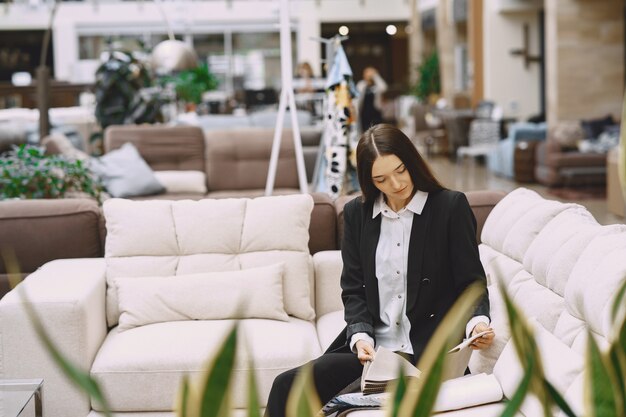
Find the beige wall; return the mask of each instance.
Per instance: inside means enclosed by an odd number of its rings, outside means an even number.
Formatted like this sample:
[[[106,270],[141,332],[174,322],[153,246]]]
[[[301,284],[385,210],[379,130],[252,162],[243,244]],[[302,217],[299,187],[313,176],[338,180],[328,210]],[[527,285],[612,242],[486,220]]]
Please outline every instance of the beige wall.
[[[546,0],[545,5],[546,14],[547,88],[548,123],[554,123],[560,120],[578,120],[582,118],[600,117],[610,114],[619,119],[624,88],[624,0]]]
[[[489,1],[484,1],[483,9],[484,83],[484,99],[494,101],[503,108],[505,116],[517,118],[523,120],[540,112],[540,64],[532,63],[526,69],[523,57],[511,55],[511,50],[523,47],[523,25],[528,23],[530,31],[529,53],[534,56],[540,54],[538,9],[524,11],[512,13],[500,13],[497,2]]]

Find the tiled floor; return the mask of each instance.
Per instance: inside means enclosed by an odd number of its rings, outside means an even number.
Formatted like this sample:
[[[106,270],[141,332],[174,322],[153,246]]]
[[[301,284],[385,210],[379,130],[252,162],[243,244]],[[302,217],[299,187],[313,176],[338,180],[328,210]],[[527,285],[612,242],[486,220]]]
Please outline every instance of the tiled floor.
[[[428,161],[437,178],[448,188],[463,191],[486,189],[510,191],[520,187],[525,187],[534,190],[545,198],[567,202],[574,202],[585,206],[601,224],[625,223],[625,219],[609,213],[605,199],[565,200],[550,194],[547,187],[537,184],[523,184],[497,176],[488,171],[482,164],[468,159],[456,163],[445,157],[431,157]]]

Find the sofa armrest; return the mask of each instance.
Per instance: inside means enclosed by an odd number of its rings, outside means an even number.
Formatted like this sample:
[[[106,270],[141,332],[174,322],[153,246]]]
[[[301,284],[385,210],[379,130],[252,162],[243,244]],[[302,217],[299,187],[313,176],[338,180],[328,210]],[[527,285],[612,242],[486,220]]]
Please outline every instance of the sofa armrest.
[[[27,315],[19,290],[24,290],[51,338],[64,355],[83,370],[89,370],[107,332],[105,313],[105,260],[101,258],[58,260],[47,263],[28,277],[15,289],[0,300],[0,315],[1,377],[14,379],[43,378],[45,394],[43,407],[47,415],[73,417],[86,416],[91,409],[89,396],[78,391],[54,363],[37,336]]]
[[[105,231],[103,218],[97,203],[90,199],[32,199],[30,200],[9,200],[0,202],[0,227],[1,245],[10,250],[16,258],[20,271],[26,276],[47,262],[57,259],[103,257]],[[7,269],[0,256],[0,298],[9,290]]]
[[[343,310],[343,304],[341,298],[341,294],[340,279],[343,265],[341,257],[341,253],[338,249],[333,251],[324,251],[318,252],[313,256],[313,260],[315,272],[315,300],[316,316],[320,317],[326,314],[334,311]]]

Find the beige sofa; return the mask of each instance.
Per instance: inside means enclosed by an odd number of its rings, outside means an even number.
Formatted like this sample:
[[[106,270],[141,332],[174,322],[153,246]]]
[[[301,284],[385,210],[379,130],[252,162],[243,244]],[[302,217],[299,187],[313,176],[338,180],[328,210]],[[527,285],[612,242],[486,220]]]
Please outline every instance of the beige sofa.
[[[0,246],[13,252],[22,276],[27,276],[49,261],[59,259],[82,258],[100,258],[104,256],[106,230],[101,208],[94,199],[78,198],[65,199],[0,200]],[[314,205],[310,220],[308,248],[311,254],[325,250],[334,250],[338,248],[337,222],[336,209],[330,197],[322,193],[312,193]],[[0,299],[10,290],[9,275],[4,259],[0,256]]]
[[[129,142],[135,145],[141,156],[158,175],[157,179],[169,182],[175,186],[174,190],[155,196],[138,197],[142,199],[162,198],[167,199],[238,197],[250,197],[264,195],[275,129],[258,127],[243,127],[235,129],[208,130],[204,131],[197,127],[187,126],[139,125],[125,125],[106,128],[104,144],[106,153],[119,148],[125,143]],[[292,133],[290,129],[284,129],[282,137],[278,161],[274,194],[282,194],[299,192],[298,178]],[[305,165],[309,181],[313,173],[321,132],[314,128],[303,128],[301,132]],[[198,191],[199,186],[205,190]]]
[[[263,407],[273,378],[284,370],[303,363],[322,353],[344,325],[339,285],[342,264],[339,251],[321,251],[311,257],[306,244],[311,197],[298,195],[247,200],[206,200],[198,202],[136,202],[114,199],[104,206],[108,232],[104,259],[80,259],[52,261],[30,276],[21,285],[42,314],[47,329],[66,354],[101,382],[115,412],[155,417],[171,415],[173,401],[182,373],[196,374],[209,354],[214,351],[233,320],[173,321],[148,324],[122,331],[114,325],[120,320],[128,325],[115,306],[129,313],[128,296],[121,296],[116,303],[112,287],[124,293],[122,282],[133,276],[183,275],[197,272],[245,269],[282,262],[287,266],[282,288],[287,321],[254,318],[242,320],[240,327],[255,365]],[[530,190],[518,189],[507,196],[489,213],[482,231],[481,259],[489,276],[493,323],[498,337],[491,350],[472,357],[470,365],[473,372],[494,372],[508,396],[520,376],[510,344],[502,306],[496,285],[503,284],[527,316],[534,316],[545,329],[538,338],[549,378],[567,399],[580,402],[582,383],[580,359],[586,327],[601,339],[608,334],[607,307],[616,288],[626,275],[626,225],[600,226],[582,206],[545,200]],[[45,377],[45,408],[47,415],[80,416],[100,414],[92,403],[60,375],[31,330],[15,290],[0,300],[0,327],[2,350],[1,378]],[[247,364],[241,351],[236,364],[233,406],[237,415],[245,412],[244,381]],[[443,414],[447,416],[497,416],[504,404],[499,403]],[[522,411],[526,417],[534,417],[532,398]],[[189,305],[199,295],[189,292]],[[379,411],[361,412],[382,415]]]

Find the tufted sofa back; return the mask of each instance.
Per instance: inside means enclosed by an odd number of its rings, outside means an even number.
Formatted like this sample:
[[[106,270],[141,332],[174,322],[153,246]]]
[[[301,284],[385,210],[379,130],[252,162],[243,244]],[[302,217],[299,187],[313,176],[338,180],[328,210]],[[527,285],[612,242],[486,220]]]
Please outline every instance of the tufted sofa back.
[[[313,203],[311,195],[291,195],[275,197],[263,197],[255,199],[231,199],[191,201],[134,201],[119,199],[108,200],[103,207],[107,230],[105,250],[107,283],[106,307],[108,324],[112,326],[117,323],[119,316],[116,288],[113,281],[114,277],[159,276],[173,276],[205,272],[237,270],[269,265],[283,262],[285,266],[283,282],[285,310],[289,315],[306,320],[313,320],[314,316],[312,293],[312,261],[308,246],[309,235],[308,231]]]
[[[579,205],[546,200],[533,191],[521,188],[510,193],[496,205],[487,219],[481,236],[480,255],[489,281],[492,306],[493,325],[498,328],[499,334],[492,350],[480,353],[472,358],[473,370],[490,370],[510,337],[510,333],[499,289],[504,284],[508,293],[526,317],[535,319],[547,330],[576,352],[583,354],[586,347],[586,332],[589,327],[603,345],[609,333],[609,310],[615,291],[626,276],[626,225],[601,226],[585,208]]]

